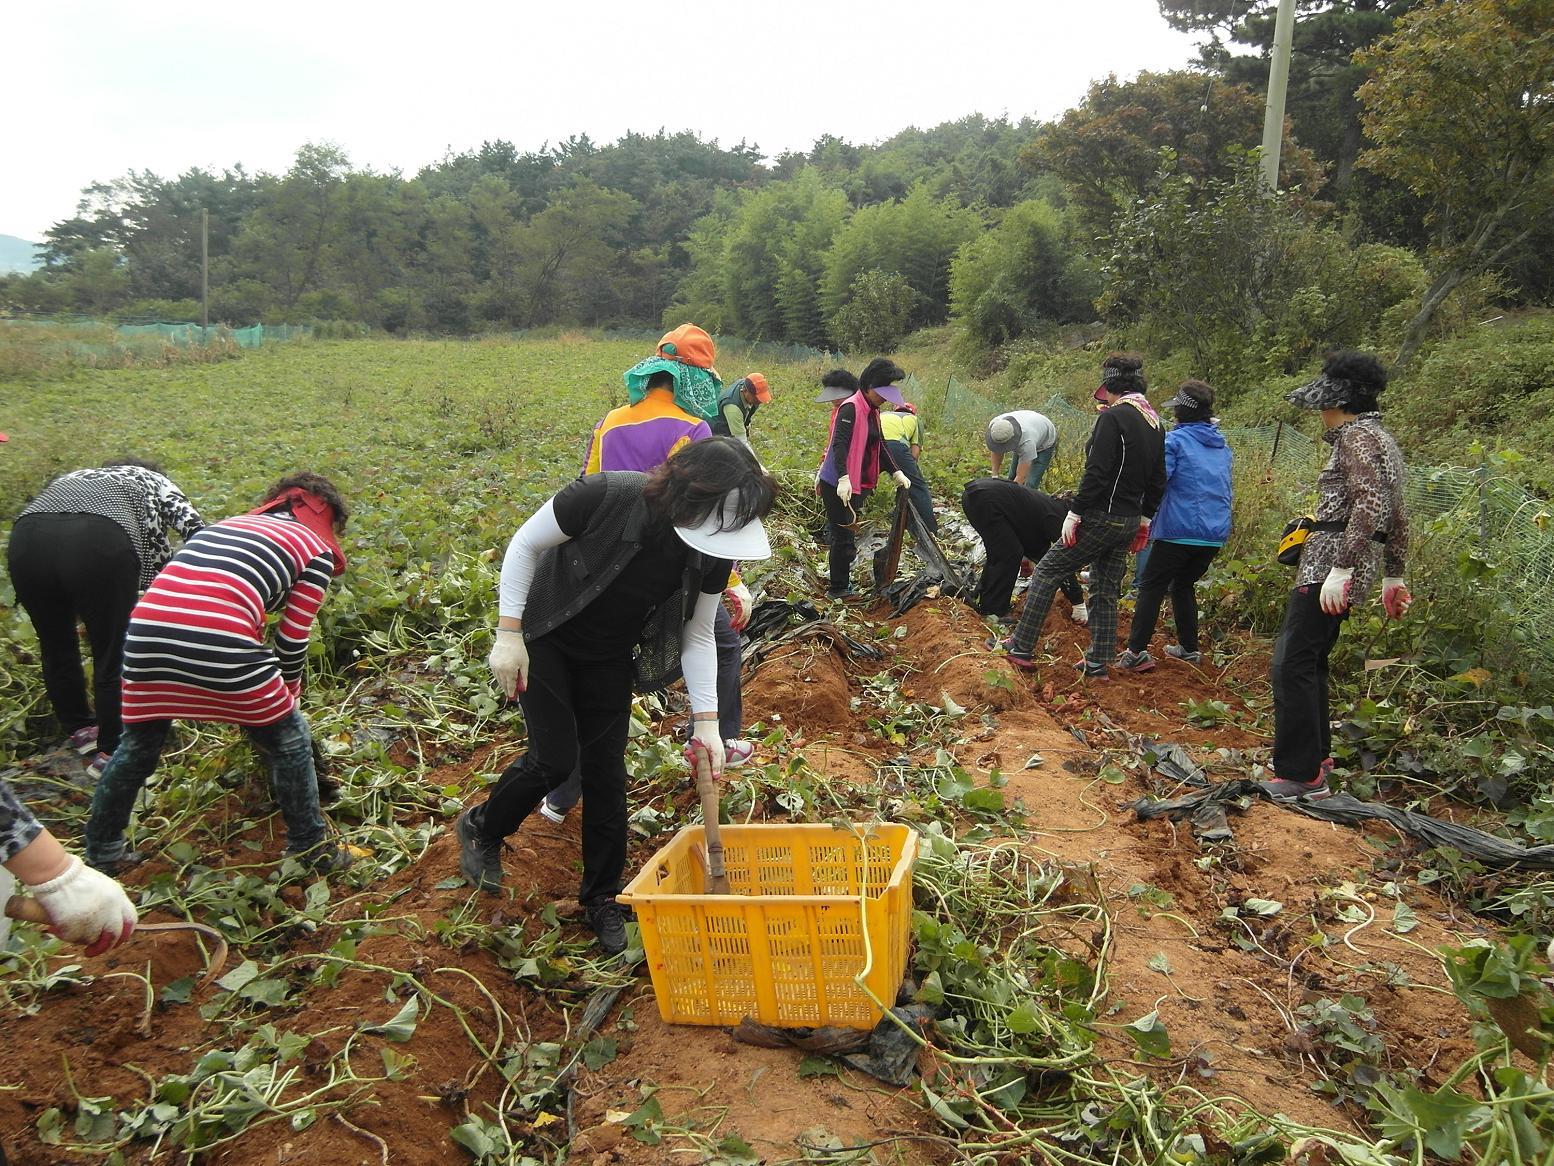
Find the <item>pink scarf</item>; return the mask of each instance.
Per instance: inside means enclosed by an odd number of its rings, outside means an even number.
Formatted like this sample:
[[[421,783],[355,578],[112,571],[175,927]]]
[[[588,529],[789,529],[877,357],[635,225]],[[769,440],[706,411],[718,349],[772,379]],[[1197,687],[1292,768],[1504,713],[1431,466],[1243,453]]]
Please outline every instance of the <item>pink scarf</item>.
[[[1113,405],[1128,404],[1137,409],[1150,423],[1156,429],[1161,428],[1161,422],[1157,412],[1142,393],[1135,392],[1121,395]]]

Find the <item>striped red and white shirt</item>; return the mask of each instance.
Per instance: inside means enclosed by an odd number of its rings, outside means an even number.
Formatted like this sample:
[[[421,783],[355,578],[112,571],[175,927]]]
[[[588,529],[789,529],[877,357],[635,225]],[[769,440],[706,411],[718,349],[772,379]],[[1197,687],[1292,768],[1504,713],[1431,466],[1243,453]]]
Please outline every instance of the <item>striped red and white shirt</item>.
[[[186,542],[157,577],[130,614],[123,670],[123,720],[128,723],[184,718],[263,726],[285,718],[295,707],[312,626],[332,576],[333,558],[324,540],[290,516],[243,515],[208,526]],[[266,614],[279,612],[271,644],[265,643]]]

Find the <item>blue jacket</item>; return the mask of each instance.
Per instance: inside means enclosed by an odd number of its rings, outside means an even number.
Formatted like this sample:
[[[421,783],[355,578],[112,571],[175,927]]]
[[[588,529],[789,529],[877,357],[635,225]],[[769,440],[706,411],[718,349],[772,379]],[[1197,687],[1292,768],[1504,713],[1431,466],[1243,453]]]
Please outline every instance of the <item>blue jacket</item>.
[[[1231,527],[1231,475],[1232,455],[1220,430],[1211,421],[1181,423],[1165,436],[1166,488],[1150,532],[1152,538],[1163,540],[1185,540],[1222,545],[1228,538]]]

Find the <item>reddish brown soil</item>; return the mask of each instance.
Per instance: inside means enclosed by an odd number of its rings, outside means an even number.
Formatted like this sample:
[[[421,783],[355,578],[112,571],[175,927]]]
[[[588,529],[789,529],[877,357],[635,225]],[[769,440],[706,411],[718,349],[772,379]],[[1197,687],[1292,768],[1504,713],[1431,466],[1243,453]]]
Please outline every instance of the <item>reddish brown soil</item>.
[[[974,775],[1000,770],[1027,818],[1020,838],[1033,854],[1093,873],[1111,919],[1101,1052],[1124,1072],[1138,1055],[1118,1027],[1157,1007],[1171,1037],[1173,1060],[1137,1068],[1316,1125],[1358,1128],[1356,1115],[1312,1092],[1318,1049],[1296,1031],[1302,1004],[1351,992],[1368,1000],[1392,1065],[1420,1070],[1422,1087],[1435,1087],[1472,1047],[1468,1017],[1448,992],[1434,948],[1486,931],[1411,882],[1404,893],[1420,925],[1397,936],[1375,867],[1392,835],[1329,826],[1262,802],[1232,819],[1234,843],[1201,848],[1184,826],[1137,822],[1128,804],[1143,794],[1172,792],[1137,763],[1139,738],[1179,741],[1221,777],[1245,770],[1242,752],[1267,746],[1257,729],[1267,663],[1260,645],[1241,642],[1222,668],[1164,660],[1149,674],[1086,682],[1070,666],[1089,639],[1059,602],[1043,634],[1034,676],[985,650],[986,624],[957,601],[935,600],[894,621],[876,607],[858,617],[906,635],[858,636],[882,647],[884,661],[863,667],[818,638],[779,648],[745,679],[746,718],[786,730],[771,762],[796,752],[832,780],[871,782],[882,759],[937,746],[930,742],[887,743],[868,728],[872,671],[890,673],[907,699],[941,707],[945,695],[968,710],[952,753]],[[433,929],[462,914],[535,933],[538,910],[576,893],[577,816],[559,828],[535,817],[509,842],[510,899],[473,899],[464,888],[437,889],[457,872],[456,845],[445,831],[409,869],[337,901],[332,924],[294,942],[300,1002],[266,1016],[279,1030],[320,1034],[301,1060],[309,1081],[362,1022],[383,1022],[395,1013],[388,972],[348,971],[333,988],[308,990],[341,926],[378,903],[380,930],[360,943],[358,960],[410,974],[465,1014],[476,1039],[509,1053],[534,1041],[564,1040],[579,1014],[561,1007],[576,1000],[516,983],[483,948],[447,945]],[[576,1078],[572,1162],[634,1166],[695,1159],[685,1137],[648,1147],[629,1137],[619,1119],[654,1088],[668,1125],[739,1136],[772,1162],[801,1157],[803,1143],[829,1134],[854,1143],[942,1133],[915,1098],[854,1074],[799,1078],[799,1053],[740,1046],[723,1029],[663,1025],[644,977],[636,980],[599,1031],[620,1043],[616,1059]],[[185,1072],[216,1035],[196,1011],[217,992],[200,988],[191,1004],[153,1009],[148,1036],[140,1032],[147,968],[154,987],[199,971],[200,955],[184,936],[145,934],[105,959],[80,961],[95,980],[43,994],[36,1013],[4,1018],[10,1065],[0,1088],[0,1138],[16,1164],[62,1163],[68,1156],[36,1141],[37,1114],[80,1095],[144,1099],[150,1078]],[[452,1010],[433,1006],[404,1045],[363,1034],[352,1044],[351,1063],[362,1075],[378,1075],[384,1046],[416,1060],[407,1080],[376,1085],[344,1114],[295,1133],[285,1122],[259,1126],[201,1160],[228,1166],[315,1162],[376,1164],[385,1159],[413,1164],[464,1161],[446,1134],[470,1112],[489,1117],[502,1096],[498,1073],[484,1064]],[[243,789],[222,803],[211,826],[230,862],[274,860],[275,826]],[[514,742],[426,774],[425,785],[468,788],[514,755]],[[897,1140],[881,1161],[923,1165],[953,1158],[930,1140]],[[1193,728],[1184,705],[1210,696],[1230,706],[1230,724]],[[1221,913],[1253,896],[1285,904],[1275,916],[1231,923]],[[1356,925],[1336,916],[1351,893],[1376,920]],[[128,1162],[148,1162],[149,1142],[125,1147]],[[1126,772],[1121,785],[1100,779],[1107,762]],[[634,869],[652,848],[633,837]],[[587,931],[571,922],[566,935],[581,942]]]

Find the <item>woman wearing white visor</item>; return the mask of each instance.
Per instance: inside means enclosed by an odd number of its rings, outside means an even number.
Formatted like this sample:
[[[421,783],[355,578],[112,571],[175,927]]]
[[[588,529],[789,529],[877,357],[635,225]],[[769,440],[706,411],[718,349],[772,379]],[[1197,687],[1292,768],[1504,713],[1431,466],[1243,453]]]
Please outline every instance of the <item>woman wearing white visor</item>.
[[[510,543],[501,572],[498,628],[489,661],[499,688],[522,703],[529,750],[504,771],[485,802],[464,812],[457,821],[461,871],[468,882],[493,895],[502,889],[501,843],[577,765],[581,770],[583,871],[579,899],[606,954],[625,948],[624,911],[615,903],[626,861],[627,825],[625,751],[633,690],[660,689],[682,670],[692,706],[693,736],[707,745],[715,775],[721,775],[724,747],[719,728],[713,620],[733,561],[769,558],[770,545],[761,521],[774,504],[776,485],[746,446],[731,438],[711,438],[685,446],[650,473],[615,471],[588,475],[563,488],[521,527]]]

